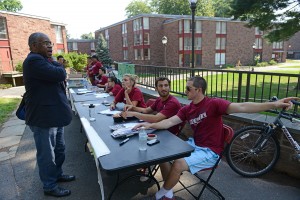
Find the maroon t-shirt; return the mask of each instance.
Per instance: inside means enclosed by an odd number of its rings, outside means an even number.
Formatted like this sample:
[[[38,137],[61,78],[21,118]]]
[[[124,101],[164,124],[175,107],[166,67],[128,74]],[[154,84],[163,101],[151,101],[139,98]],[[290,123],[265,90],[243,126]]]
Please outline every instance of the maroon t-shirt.
[[[134,87],[133,87],[130,93],[128,94],[131,101],[138,101],[137,107],[141,107],[145,108],[146,106],[142,92],[138,88]],[[125,90],[123,87],[115,97],[115,100],[113,100],[117,103],[118,102],[122,102],[126,104],[125,94]]]
[[[181,105],[177,99],[174,96],[170,95],[169,95],[168,99],[164,101],[162,101],[162,99],[160,97],[156,99],[156,100],[150,107],[152,110],[162,114],[167,118],[169,118],[177,114],[181,107]],[[181,125],[183,124],[179,124],[169,128],[168,130],[172,133],[176,135],[178,134]]]
[[[97,85],[98,84],[105,85],[108,81],[108,77],[104,75],[103,74],[99,80],[95,80],[95,84]]]
[[[194,140],[196,145],[202,147],[207,147],[219,155],[222,152],[224,144],[223,132],[223,128],[222,115],[226,114],[226,111],[230,103],[229,101],[217,98],[211,98],[205,97],[202,101],[197,104],[193,104],[192,102],[188,105],[187,105],[180,109],[177,115],[182,121],[187,121],[191,126],[193,130],[194,134]]]
[[[112,87],[108,88],[108,92],[112,92],[114,97],[115,96],[119,93],[118,92],[122,89],[122,86],[118,84],[115,84],[114,87]]]
[[[102,66],[102,63],[98,61],[97,61],[95,62],[94,62],[90,65],[92,65],[91,69],[92,68],[93,75],[95,75],[99,74],[99,70]]]

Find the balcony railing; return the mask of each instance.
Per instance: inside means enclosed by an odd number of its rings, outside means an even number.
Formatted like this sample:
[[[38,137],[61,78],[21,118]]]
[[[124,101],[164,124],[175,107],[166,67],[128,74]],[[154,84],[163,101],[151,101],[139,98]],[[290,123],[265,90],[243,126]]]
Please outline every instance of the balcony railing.
[[[289,74],[266,72],[241,71],[210,69],[202,69],[180,68],[148,66],[135,65],[135,71],[139,77],[139,84],[152,88],[155,88],[155,79],[160,76],[167,76],[171,81],[171,92],[185,97],[185,86],[186,82],[191,75],[193,70],[195,75],[199,75],[206,79],[207,83],[207,88],[206,95],[212,97],[219,97],[234,102],[242,102],[246,101],[257,102],[264,102],[270,99],[271,97],[276,96],[280,98],[291,96],[299,97],[300,85],[300,74]]]

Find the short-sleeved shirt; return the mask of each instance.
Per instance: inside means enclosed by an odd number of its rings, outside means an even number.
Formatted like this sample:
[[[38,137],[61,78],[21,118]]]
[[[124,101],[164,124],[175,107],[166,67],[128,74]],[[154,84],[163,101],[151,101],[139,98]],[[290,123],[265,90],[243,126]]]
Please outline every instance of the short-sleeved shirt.
[[[89,77],[93,77],[92,69],[92,65],[87,65],[86,67],[87,73]]]
[[[226,111],[230,103],[229,101],[217,98],[211,98],[205,97],[202,101],[197,104],[189,103],[191,104],[187,105],[180,109],[177,115],[182,121],[187,121],[191,126],[193,130],[194,134],[194,140],[196,145],[202,147],[207,147],[219,155],[222,152],[224,144],[223,132],[223,128],[222,115],[226,114]]]
[[[116,96],[118,93],[122,88],[122,86],[118,84],[115,84],[114,87],[108,88],[108,92],[112,92],[113,96]]]
[[[99,70],[102,66],[101,62],[97,61],[96,62],[92,62],[91,67],[92,65],[92,69],[93,75],[95,75],[99,74]]]
[[[162,114],[167,118],[169,118],[177,114],[181,107],[181,105],[177,99],[174,96],[170,95],[169,96],[164,102],[160,97],[156,99],[156,100],[150,107],[152,110]],[[183,124],[178,124],[168,129],[171,133],[176,134],[174,135],[178,134],[181,125]]]
[[[104,75],[103,75],[100,77],[97,78],[101,78],[95,81],[96,85],[98,84],[105,85],[108,81],[108,77]]]
[[[145,108],[146,106],[142,92],[138,88],[134,87],[133,87],[130,93],[128,94],[131,101],[138,101],[137,107],[141,107]],[[123,87],[115,97],[115,100],[113,100],[117,103],[118,102],[122,102],[126,104],[125,94],[125,90]]]

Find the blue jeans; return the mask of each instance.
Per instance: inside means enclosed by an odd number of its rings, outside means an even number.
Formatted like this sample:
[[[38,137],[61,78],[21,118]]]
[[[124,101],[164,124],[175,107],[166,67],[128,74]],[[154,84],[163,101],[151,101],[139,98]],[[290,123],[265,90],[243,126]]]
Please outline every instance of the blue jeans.
[[[30,126],[30,128],[34,134],[34,138],[37,151],[36,158],[37,156],[37,162],[39,169],[39,175],[41,180],[43,184],[43,190],[47,191],[55,189],[57,186],[57,178],[61,177],[63,173],[62,169],[62,165],[65,159],[65,149],[64,132],[64,128],[62,127],[43,128],[34,126]]]

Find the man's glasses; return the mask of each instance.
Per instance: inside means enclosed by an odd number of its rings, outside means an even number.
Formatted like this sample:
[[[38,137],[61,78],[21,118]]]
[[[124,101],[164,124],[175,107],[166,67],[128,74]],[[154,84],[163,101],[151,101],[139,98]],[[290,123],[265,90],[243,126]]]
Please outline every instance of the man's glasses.
[[[198,89],[198,88],[187,86],[186,87],[186,91],[190,92],[192,88]]]
[[[55,46],[53,45],[55,44],[50,41],[45,41],[41,42],[35,42],[41,44],[52,47]]]

